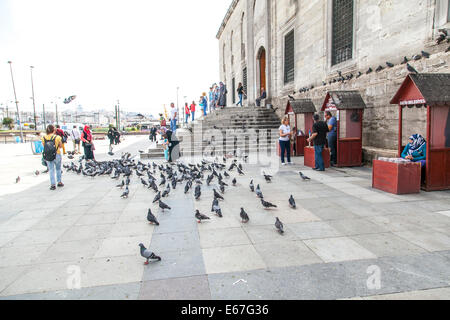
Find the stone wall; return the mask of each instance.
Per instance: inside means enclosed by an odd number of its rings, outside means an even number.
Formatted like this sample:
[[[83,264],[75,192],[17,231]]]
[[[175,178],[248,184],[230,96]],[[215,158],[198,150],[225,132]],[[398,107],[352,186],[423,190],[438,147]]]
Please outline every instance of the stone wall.
[[[389,102],[407,75],[406,66],[400,64],[404,56],[410,58],[424,50],[432,54],[430,59],[424,59],[410,63],[420,72],[435,73],[449,73],[450,53],[444,53],[449,44],[436,45],[435,40],[441,27],[450,27],[450,23],[443,18],[449,1],[414,0],[404,1],[382,0],[355,0],[354,21],[354,42],[353,59],[334,66],[330,64],[332,0],[311,0],[307,1],[289,0],[239,0],[225,27],[218,35],[220,46],[226,45],[230,34],[239,32],[243,12],[245,13],[246,29],[250,31],[244,39],[246,51],[252,54],[245,57],[241,64],[227,67],[227,71],[220,74],[230,85],[232,76],[236,76],[236,83],[241,82],[243,65],[249,66],[248,83],[250,93],[248,103],[254,104],[259,83],[259,74],[257,56],[259,47],[263,44],[268,54],[266,75],[269,89],[267,102],[273,104],[280,117],[284,112],[288,95],[304,87],[315,88],[305,93],[296,93],[295,98],[312,98],[317,108],[321,107],[327,91],[334,90],[360,90],[367,107],[364,118],[363,145],[377,148],[397,149],[398,113],[397,106],[392,106]],[[284,35],[295,29],[295,81],[284,84]],[[409,116],[408,134],[426,131],[423,113],[418,112]],[[329,85],[329,81],[338,77],[338,70],[345,76],[351,73],[355,76],[359,71],[364,74],[357,79]],[[225,50],[225,62],[230,59],[231,52]],[[387,68],[386,61],[396,64],[394,68]],[[379,65],[385,68],[380,72],[374,72]],[[375,70],[368,75],[365,74],[369,67]],[[324,80],[328,85],[322,86]]]

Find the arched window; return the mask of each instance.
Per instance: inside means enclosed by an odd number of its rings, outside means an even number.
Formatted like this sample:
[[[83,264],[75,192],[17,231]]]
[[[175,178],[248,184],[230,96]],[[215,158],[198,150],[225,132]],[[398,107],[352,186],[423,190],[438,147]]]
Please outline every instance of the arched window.
[[[241,60],[244,60],[245,58],[245,52],[244,29],[244,25],[245,13],[242,13],[240,28],[240,32],[241,46]]]
[[[226,64],[225,60],[226,58],[225,54],[226,46],[224,43],[223,48],[222,56],[223,66],[223,71],[225,74],[226,70]]]

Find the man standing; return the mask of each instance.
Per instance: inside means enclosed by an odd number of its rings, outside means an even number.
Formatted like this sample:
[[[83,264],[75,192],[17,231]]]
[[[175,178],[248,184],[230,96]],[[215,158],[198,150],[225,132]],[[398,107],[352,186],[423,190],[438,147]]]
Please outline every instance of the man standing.
[[[320,118],[318,114],[314,114],[314,118],[313,133],[310,138],[307,139],[308,143],[314,141],[315,157],[315,168],[312,170],[321,171],[325,171],[325,167],[324,162],[322,155],[326,142],[326,137],[329,130],[327,125],[325,121],[320,121]]]
[[[67,154],[65,149],[65,145],[67,142],[67,136],[65,132],[61,129],[59,125],[56,125],[56,132],[55,130],[56,135],[60,136],[62,140],[62,145],[63,155],[65,155]]]
[[[192,122],[194,122],[195,118],[196,105],[194,100],[193,102],[192,100],[192,103],[190,107],[190,111],[192,115]]]
[[[156,134],[157,130],[155,126],[152,126],[151,130],[150,131],[150,140],[153,142],[157,141],[156,140]]]
[[[185,104],[185,123],[187,126],[189,118],[190,114],[190,109],[187,102]]]
[[[330,149],[331,153],[331,166],[335,166],[337,163],[337,121],[336,117],[334,117],[330,111],[327,111],[325,115],[326,118],[329,131],[327,139],[328,139],[328,145]]]
[[[262,87],[261,90],[261,95],[260,97],[256,99],[256,104],[259,108],[261,104],[262,99],[263,100],[266,99],[267,96],[264,87]]]
[[[109,129],[107,135],[108,138],[110,142],[109,145],[109,151],[111,154],[113,150],[113,146],[115,143],[115,133],[114,128],[111,124],[109,127]]]
[[[175,107],[174,103],[171,103],[170,118],[170,128],[173,133],[175,133],[177,128],[177,110]]]
[[[224,108],[226,107],[227,97],[227,92],[228,94],[226,87],[223,82],[220,82],[219,95],[218,102],[218,106],[223,109]]]
[[[74,153],[79,154],[81,153],[80,149],[81,135],[76,125],[74,125],[70,135],[73,142],[74,149],[73,147],[73,149]]]

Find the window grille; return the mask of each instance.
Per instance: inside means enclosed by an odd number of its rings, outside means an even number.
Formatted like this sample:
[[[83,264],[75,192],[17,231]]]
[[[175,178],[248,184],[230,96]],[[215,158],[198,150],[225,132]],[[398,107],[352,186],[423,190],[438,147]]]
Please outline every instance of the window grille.
[[[353,47],[353,7],[354,5],[353,0],[333,0],[332,32],[332,66],[346,61],[352,59]]]
[[[294,81],[295,61],[295,53],[294,36],[295,34],[293,29],[292,31],[288,33],[285,37],[285,46],[284,69],[284,84]]]
[[[242,83],[243,82],[244,91],[247,95],[248,94],[247,87],[247,68],[246,66],[243,70],[243,79]],[[244,97],[245,101],[247,98],[247,97],[245,94]]]

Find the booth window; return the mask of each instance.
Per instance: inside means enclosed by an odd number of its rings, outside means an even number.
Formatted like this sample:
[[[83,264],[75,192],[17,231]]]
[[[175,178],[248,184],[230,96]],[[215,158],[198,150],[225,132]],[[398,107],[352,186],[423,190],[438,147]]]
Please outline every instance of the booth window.
[[[293,29],[292,31],[288,33],[285,37],[285,43],[284,76],[284,83],[286,84],[291,82],[294,81],[295,61],[295,55],[294,36],[295,34]]]
[[[243,79],[242,83],[243,81],[244,92],[247,94],[248,94],[247,91],[247,70],[246,66],[243,70]],[[244,99],[246,100],[247,99],[247,95],[246,95],[244,95]]]
[[[354,0],[333,0],[332,27],[332,66],[346,61],[352,59],[353,49],[353,12]]]

